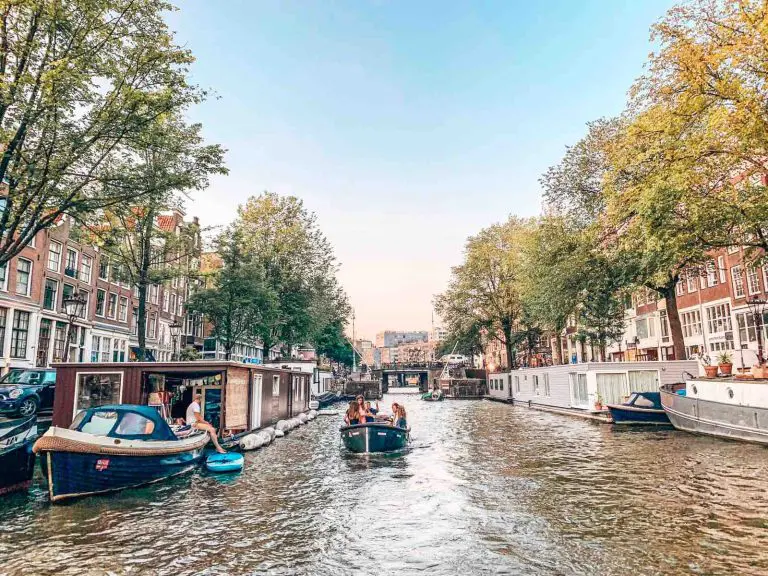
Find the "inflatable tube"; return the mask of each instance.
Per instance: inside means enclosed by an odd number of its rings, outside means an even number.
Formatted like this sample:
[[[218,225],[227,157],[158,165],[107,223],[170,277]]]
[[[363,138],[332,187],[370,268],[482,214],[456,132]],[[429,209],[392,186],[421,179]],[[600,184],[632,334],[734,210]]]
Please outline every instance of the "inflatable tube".
[[[239,446],[244,450],[253,450],[260,447],[256,434],[249,434],[240,439]]]
[[[308,414],[302,413],[297,416],[297,418],[301,424],[306,424],[309,420],[309,419],[307,415]]]
[[[276,430],[275,431],[275,436],[276,438],[280,438],[285,436],[285,434],[282,430],[278,429]]]
[[[291,429],[290,428],[289,421],[285,420],[281,420],[277,422],[275,426],[275,430],[278,431],[284,432]]]
[[[206,460],[206,468],[212,472],[234,472],[242,470],[244,463],[244,458],[242,454],[230,452],[222,454],[216,453],[210,456]]]

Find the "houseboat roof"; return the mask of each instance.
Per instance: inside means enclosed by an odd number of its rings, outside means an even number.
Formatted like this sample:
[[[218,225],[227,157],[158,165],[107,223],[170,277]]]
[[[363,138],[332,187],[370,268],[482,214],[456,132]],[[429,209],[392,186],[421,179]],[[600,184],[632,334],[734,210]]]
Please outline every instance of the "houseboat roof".
[[[113,370],[134,369],[140,369],[153,372],[163,372],[167,373],[186,372],[201,373],[220,372],[230,368],[239,368],[263,370],[282,372],[296,372],[287,369],[283,369],[278,366],[272,365],[245,363],[234,361],[187,361],[165,362],[113,362],[91,363],[71,362],[51,364],[53,368],[75,368],[81,371],[109,369]]]

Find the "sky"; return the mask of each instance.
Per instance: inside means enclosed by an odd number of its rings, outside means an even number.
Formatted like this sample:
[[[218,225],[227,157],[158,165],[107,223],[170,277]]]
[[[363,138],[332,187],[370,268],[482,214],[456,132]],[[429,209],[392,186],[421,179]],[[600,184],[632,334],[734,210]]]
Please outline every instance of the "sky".
[[[317,217],[340,262],[339,278],[355,311],[356,336],[372,339],[378,331],[430,329],[432,321],[432,299],[447,286],[451,268],[461,262],[466,237],[512,214],[531,216],[541,213],[540,175],[561,158],[566,146],[583,137],[587,121],[619,113],[651,50],[649,28],[672,4],[671,0],[506,0],[478,2],[427,1],[235,0],[175,0],[179,10],[168,17],[179,41],[192,50],[197,59],[191,70],[192,80],[215,95],[189,113],[192,119],[203,123],[206,138],[227,148],[228,177],[215,177],[207,190],[193,194],[186,214],[200,217],[202,225],[224,225],[234,220],[238,204],[266,190],[299,197]]]

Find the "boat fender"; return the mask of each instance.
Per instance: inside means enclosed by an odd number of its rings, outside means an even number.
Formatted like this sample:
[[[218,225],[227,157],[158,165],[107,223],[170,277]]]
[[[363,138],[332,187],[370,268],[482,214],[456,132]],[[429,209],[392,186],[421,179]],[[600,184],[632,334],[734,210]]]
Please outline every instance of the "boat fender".
[[[270,435],[270,443],[275,437],[275,429],[271,427],[267,427],[262,430],[262,432],[264,432]]]
[[[275,436],[276,438],[280,438],[285,436],[285,433],[282,431],[284,430],[276,429],[275,432]]]
[[[314,420],[317,416],[318,414],[316,410],[310,410],[307,415],[308,419],[310,420]]]
[[[300,426],[301,422],[296,418],[291,418],[293,419],[289,420],[290,426],[290,430],[294,429]]]
[[[307,415],[308,414],[302,413],[298,415],[297,419],[299,420],[301,424],[306,424],[309,420],[309,419]]]
[[[262,447],[269,445],[272,441],[272,436],[268,433],[264,431],[261,431],[256,434],[257,439]]]
[[[249,434],[244,437],[240,439],[239,446],[244,450],[253,450],[258,448],[262,445],[260,440],[256,434]]]
[[[278,431],[284,432],[288,430],[290,430],[290,426],[289,421],[285,420],[281,420],[277,422],[275,426],[275,430]]]

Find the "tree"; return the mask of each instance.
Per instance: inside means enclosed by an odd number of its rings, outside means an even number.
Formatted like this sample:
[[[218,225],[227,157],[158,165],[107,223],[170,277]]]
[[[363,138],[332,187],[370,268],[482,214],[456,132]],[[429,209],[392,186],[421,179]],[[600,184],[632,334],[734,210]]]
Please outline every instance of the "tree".
[[[464,321],[457,325],[449,325],[448,333],[438,346],[436,352],[437,359],[449,354],[456,353],[472,358],[481,354],[483,350],[482,339],[482,329],[479,323],[472,321]]]
[[[139,354],[142,358],[146,347],[146,305],[149,285],[162,283],[179,276],[188,276],[190,259],[200,257],[199,226],[193,224],[183,227],[179,233],[175,230],[165,230],[156,223],[162,212],[182,207],[182,194],[189,190],[207,188],[210,174],[227,174],[223,161],[224,150],[218,145],[205,145],[199,124],[187,125],[177,113],[160,117],[128,141],[129,153],[111,166],[112,178],[104,187],[133,190],[138,194],[136,199],[93,214],[86,227],[92,234],[91,242],[98,245],[108,254],[113,267],[119,270],[122,278],[138,289],[137,333]]]
[[[265,281],[262,271],[259,266],[250,261],[242,249],[243,243],[242,237],[238,229],[230,228],[217,238],[217,250],[222,262],[221,268],[213,273],[210,286],[194,293],[187,304],[188,310],[202,314],[212,327],[212,335],[222,343],[228,361],[235,345],[245,342],[255,342],[265,326],[273,324],[278,303],[277,298]]]
[[[453,267],[448,289],[435,298],[435,309],[449,326],[459,326],[466,321],[474,322],[487,333],[487,337],[496,339],[504,344],[510,369],[515,367],[515,329],[522,312],[522,305],[519,289],[520,254],[524,235],[530,231],[531,221],[511,216],[505,223],[494,225],[469,238],[466,244],[463,264]]]
[[[0,2],[0,150],[0,181],[6,186],[0,214],[0,266],[16,255],[41,231],[54,225],[64,213],[78,220],[94,211],[134,201],[143,191],[105,185],[112,182],[111,165],[122,158],[128,141],[161,116],[200,100],[205,94],[186,81],[187,67],[193,60],[190,52],[177,46],[162,17],[169,6],[164,0],[24,0]]]
[[[593,247],[589,245],[583,232],[575,228],[565,216],[544,216],[527,237],[523,247],[521,265],[521,294],[524,308],[537,324],[552,332],[556,343],[552,347],[554,364],[563,364],[561,335],[570,318],[574,316],[582,294],[586,258]]]
[[[325,356],[335,362],[349,366],[353,366],[353,350],[351,345],[344,333],[344,324],[340,321],[336,321],[326,325],[319,335],[315,344],[317,353]]]
[[[346,295],[339,285],[336,277],[337,265],[332,247],[319,228],[315,214],[307,210],[299,198],[266,192],[259,196],[250,198],[238,211],[237,226],[243,238],[243,248],[260,271],[261,276],[277,299],[276,314],[273,324],[263,324],[260,336],[267,351],[279,343],[288,349],[294,344],[309,342],[316,346],[328,324],[345,323],[350,310]]]

